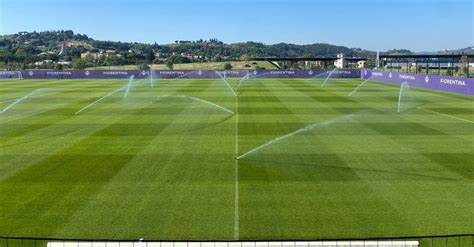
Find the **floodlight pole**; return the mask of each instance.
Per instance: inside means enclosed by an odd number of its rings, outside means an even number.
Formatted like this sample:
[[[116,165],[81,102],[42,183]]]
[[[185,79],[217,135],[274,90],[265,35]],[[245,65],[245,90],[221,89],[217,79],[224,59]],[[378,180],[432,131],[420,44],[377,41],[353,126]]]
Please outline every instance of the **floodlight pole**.
[[[441,61],[442,60],[438,59],[438,75],[441,75]]]
[[[467,68],[467,77],[468,79],[470,75],[469,71],[470,73],[470,60],[468,55],[467,60],[467,66],[466,64]]]
[[[377,51],[376,62],[376,66],[377,70],[379,70],[380,64],[380,53],[378,49]]]

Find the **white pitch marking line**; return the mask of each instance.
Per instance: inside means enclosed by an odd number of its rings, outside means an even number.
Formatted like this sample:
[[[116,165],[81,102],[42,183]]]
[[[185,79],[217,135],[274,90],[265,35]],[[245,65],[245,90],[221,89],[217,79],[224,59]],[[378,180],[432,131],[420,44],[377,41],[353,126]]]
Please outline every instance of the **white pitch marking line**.
[[[435,111],[420,107],[416,107],[419,109],[420,109],[434,113],[445,116],[456,119],[467,122],[472,123],[474,123],[474,122],[469,120],[465,119],[450,115],[442,113]]]
[[[232,92],[234,96],[237,96],[236,92],[235,92],[231,86],[229,84],[225,78],[217,71],[216,72],[224,82],[226,85]]]
[[[234,222],[234,239],[237,240],[239,239],[239,223],[240,219],[239,214],[239,180],[238,182],[239,176],[238,177],[239,171],[239,163],[238,159],[236,158],[235,159],[235,173],[234,171],[235,177],[234,176],[235,186],[234,184],[235,190],[234,192],[235,196],[235,201]],[[239,145],[238,138],[238,130],[239,124],[238,126],[239,121],[238,114],[238,99],[237,97],[236,104],[236,111],[235,109],[236,115],[236,147],[235,154],[237,158],[238,155],[239,150],[238,145]]]

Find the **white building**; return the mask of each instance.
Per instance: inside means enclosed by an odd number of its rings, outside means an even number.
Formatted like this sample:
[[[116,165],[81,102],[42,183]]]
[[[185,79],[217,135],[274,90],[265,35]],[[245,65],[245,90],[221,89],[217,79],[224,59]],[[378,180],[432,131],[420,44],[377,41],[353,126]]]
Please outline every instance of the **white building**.
[[[50,64],[54,61],[50,60],[42,60],[44,61],[40,61],[34,62],[34,65],[39,66],[47,64]]]
[[[338,54],[337,55],[337,60],[335,60],[334,65],[336,68],[340,69],[344,68],[344,53],[340,53]]]
[[[70,61],[60,61],[56,63],[64,66],[68,66],[72,65],[72,62]]]

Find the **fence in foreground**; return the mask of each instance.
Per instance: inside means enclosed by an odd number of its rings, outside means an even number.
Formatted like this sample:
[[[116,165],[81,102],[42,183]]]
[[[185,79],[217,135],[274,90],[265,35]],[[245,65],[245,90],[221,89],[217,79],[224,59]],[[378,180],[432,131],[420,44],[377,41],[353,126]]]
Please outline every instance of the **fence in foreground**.
[[[0,247],[420,247],[474,247],[474,233],[467,235],[432,236],[410,237],[401,237],[392,239],[384,238],[377,239],[337,240],[305,241],[300,240],[292,241],[279,240],[263,241],[246,241],[183,241],[137,240],[104,240],[59,239],[35,238],[16,238],[0,237]]]
[[[362,70],[361,74],[361,78],[364,79],[378,81],[382,81],[392,83],[401,84],[405,82],[409,84],[408,85],[421,88],[425,88],[456,93],[459,93],[469,95],[474,95],[474,78],[453,77],[447,76],[432,75],[420,74],[408,73],[394,72],[384,71],[366,70]]]

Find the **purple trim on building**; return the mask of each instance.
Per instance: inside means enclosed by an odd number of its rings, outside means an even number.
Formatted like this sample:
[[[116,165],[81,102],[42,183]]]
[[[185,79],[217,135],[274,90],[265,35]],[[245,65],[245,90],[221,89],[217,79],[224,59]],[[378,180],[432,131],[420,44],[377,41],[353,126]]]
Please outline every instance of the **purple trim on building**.
[[[381,81],[399,84],[406,82],[411,86],[415,87],[424,88],[471,95],[474,95],[474,78],[468,78],[456,77],[433,75],[407,73],[395,72],[383,71],[361,70],[361,79],[368,79],[376,81]]]
[[[247,75],[250,77],[267,78],[312,78],[318,76],[325,77],[331,71],[318,69],[316,70],[227,70],[229,71],[219,70],[154,70],[153,78],[157,79],[164,78],[174,79],[175,78],[186,78],[199,79],[220,78],[219,74],[226,78],[242,78]],[[85,79],[89,78],[94,79],[122,79],[129,78],[132,74],[137,79],[149,78],[150,70],[65,70],[61,71],[49,70],[27,70],[20,71],[23,79]],[[360,70],[336,70],[332,72],[331,78],[360,78]],[[3,77],[0,70],[0,79],[5,78],[9,78],[9,74],[5,72]]]

